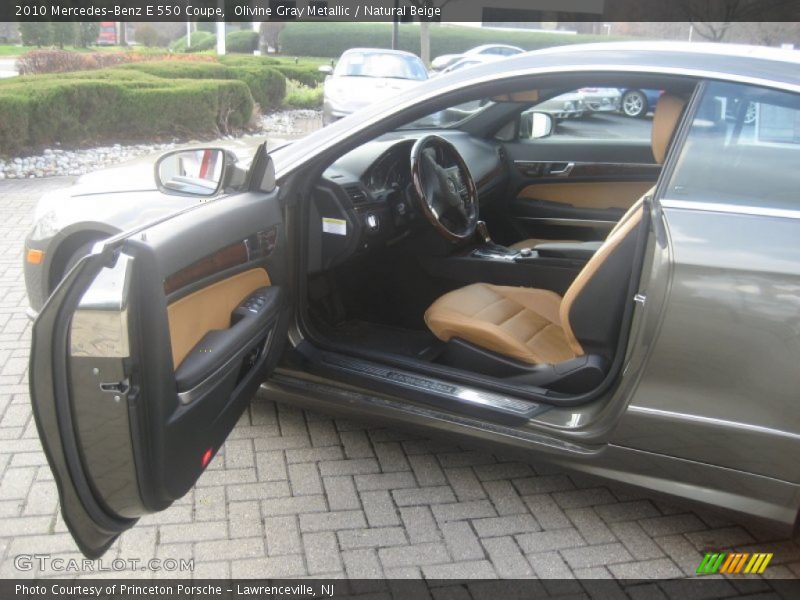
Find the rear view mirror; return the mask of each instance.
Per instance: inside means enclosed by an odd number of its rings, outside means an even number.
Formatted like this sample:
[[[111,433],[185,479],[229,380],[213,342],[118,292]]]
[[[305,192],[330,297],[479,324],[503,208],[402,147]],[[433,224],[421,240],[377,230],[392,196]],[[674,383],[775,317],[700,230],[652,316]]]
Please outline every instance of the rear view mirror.
[[[223,187],[227,167],[236,160],[233,154],[218,148],[201,148],[174,151],[161,156],[155,164],[155,178],[158,189],[163,193],[173,195],[208,197],[216,195]]]
[[[326,65],[322,65],[318,67],[318,71],[326,74],[327,75],[331,75],[333,71],[333,70],[332,66]]]

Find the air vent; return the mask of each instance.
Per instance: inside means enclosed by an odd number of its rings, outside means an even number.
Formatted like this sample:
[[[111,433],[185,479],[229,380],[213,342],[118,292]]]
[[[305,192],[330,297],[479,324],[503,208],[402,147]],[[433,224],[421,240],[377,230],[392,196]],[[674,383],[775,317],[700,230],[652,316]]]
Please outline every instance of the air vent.
[[[364,204],[364,203],[368,202],[368,197],[366,192],[360,186],[356,185],[345,186],[345,190],[352,201],[354,205]]]

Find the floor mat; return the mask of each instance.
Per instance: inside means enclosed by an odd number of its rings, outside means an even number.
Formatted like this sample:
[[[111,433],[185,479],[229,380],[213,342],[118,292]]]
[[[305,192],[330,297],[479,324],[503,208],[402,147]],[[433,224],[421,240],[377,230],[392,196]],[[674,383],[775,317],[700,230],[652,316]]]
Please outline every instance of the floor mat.
[[[431,332],[420,330],[411,330],[354,320],[332,327],[326,327],[323,333],[327,338],[336,343],[356,345],[363,350],[373,350],[386,353],[400,354],[422,360],[432,360],[441,352],[442,343]]]

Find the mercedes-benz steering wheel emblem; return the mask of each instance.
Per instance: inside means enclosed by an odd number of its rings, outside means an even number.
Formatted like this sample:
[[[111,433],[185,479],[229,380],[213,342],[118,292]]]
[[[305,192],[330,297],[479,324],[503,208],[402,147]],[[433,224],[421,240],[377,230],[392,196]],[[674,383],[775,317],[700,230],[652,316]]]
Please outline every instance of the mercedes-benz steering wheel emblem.
[[[455,184],[452,179],[448,179],[447,182],[448,187],[450,191],[451,192],[455,193],[456,192],[456,188]]]

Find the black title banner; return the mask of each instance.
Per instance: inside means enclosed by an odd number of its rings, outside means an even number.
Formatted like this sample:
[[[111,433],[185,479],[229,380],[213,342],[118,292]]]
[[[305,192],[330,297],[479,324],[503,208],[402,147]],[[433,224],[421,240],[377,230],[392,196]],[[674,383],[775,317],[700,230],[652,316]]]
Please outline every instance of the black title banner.
[[[107,600],[290,600],[380,598],[400,600],[447,597],[480,600],[558,598],[566,596],[593,598],[684,598],[688,597],[727,598],[756,594],[778,598],[796,598],[800,587],[798,580],[770,580],[743,578],[734,581],[698,577],[673,580],[547,580],[461,580],[457,579],[403,580],[229,580],[120,580],[98,579],[74,580],[0,580],[0,595],[3,599],[48,600],[85,600],[92,598]]]
[[[773,21],[800,21],[800,3],[796,0],[687,0],[667,2],[663,0],[3,0],[0,9],[0,21],[126,21],[130,22],[197,21],[353,21],[465,21],[503,23],[507,22],[638,21],[768,22]]]

